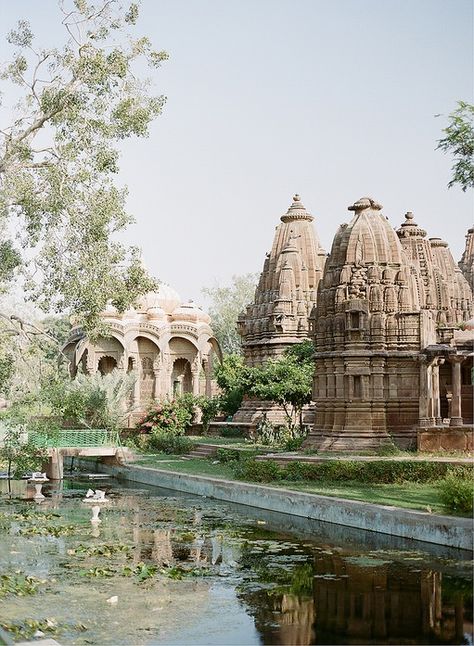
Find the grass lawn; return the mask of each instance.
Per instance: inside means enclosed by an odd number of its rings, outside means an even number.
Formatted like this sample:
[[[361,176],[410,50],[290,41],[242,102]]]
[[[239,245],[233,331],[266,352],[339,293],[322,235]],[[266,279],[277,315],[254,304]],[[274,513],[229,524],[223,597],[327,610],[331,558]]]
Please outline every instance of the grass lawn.
[[[164,454],[142,454],[132,465],[137,465],[149,467],[155,467],[161,469],[180,472],[195,475],[200,475],[226,479],[234,479],[232,468],[227,464],[217,463],[219,464],[213,464],[212,460],[204,459],[192,459],[186,460],[177,455],[175,456]]]
[[[420,484],[416,483],[396,484],[367,484],[355,482],[339,483],[317,483],[313,481],[276,481],[265,485],[274,487],[366,502],[445,514],[439,495],[436,483]],[[224,463],[214,464],[212,460],[204,459],[195,459],[185,460],[180,456],[172,456],[164,454],[142,454],[134,464],[190,474],[235,480],[232,467]]]
[[[439,497],[438,487],[435,483],[421,484],[417,483],[395,484],[366,484],[354,482],[340,483],[317,483],[308,481],[296,482],[282,481],[272,485],[303,492],[343,498],[376,504],[386,505],[432,512],[442,514],[446,514]]]

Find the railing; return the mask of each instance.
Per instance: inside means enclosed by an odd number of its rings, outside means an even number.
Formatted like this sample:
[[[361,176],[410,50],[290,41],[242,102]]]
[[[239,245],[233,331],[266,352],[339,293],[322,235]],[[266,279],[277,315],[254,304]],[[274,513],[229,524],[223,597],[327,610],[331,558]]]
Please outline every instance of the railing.
[[[36,446],[40,448],[64,448],[87,447],[104,447],[119,446],[119,438],[117,432],[104,429],[62,429],[51,433],[35,431],[29,433],[29,440]]]

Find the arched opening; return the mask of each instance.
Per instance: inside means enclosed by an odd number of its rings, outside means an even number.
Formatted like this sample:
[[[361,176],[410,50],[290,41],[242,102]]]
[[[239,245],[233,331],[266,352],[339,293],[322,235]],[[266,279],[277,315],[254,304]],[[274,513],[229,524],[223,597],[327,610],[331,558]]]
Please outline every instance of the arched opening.
[[[117,362],[115,358],[108,355],[100,357],[98,364],[98,370],[101,374],[103,376],[112,372],[117,366]]]
[[[175,396],[185,393],[192,393],[192,378],[190,362],[187,359],[179,358],[174,361],[171,378],[172,386],[172,394]]]

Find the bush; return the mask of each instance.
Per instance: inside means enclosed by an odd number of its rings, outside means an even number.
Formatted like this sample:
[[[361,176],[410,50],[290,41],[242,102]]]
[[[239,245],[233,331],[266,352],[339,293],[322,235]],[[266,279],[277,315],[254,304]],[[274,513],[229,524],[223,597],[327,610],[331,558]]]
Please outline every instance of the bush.
[[[154,403],[137,426],[141,432],[152,432],[156,430],[166,431],[168,434],[179,435],[184,435],[187,427],[191,424],[193,417],[193,411],[194,401],[192,404],[188,397],[183,397],[172,400],[164,400]]]
[[[235,470],[235,474],[238,479],[256,482],[262,482],[266,483],[282,479],[283,475],[283,470],[275,461],[258,461],[251,459],[238,462]]]
[[[441,501],[448,512],[468,514],[472,514],[474,505],[474,483],[472,478],[467,478],[463,470],[457,468],[452,470],[440,484]]]
[[[220,433],[221,437],[228,438],[236,438],[243,437],[243,432],[242,428],[236,427],[228,426],[221,429]]]
[[[242,453],[238,450],[234,449],[218,448],[216,452],[215,456],[218,460],[223,463],[234,462],[239,461]]]
[[[221,398],[217,396],[213,397],[200,396],[196,399],[196,403],[199,407],[201,409],[202,417],[203,432],[206,433],[213,418],[217,416],[220,411],[221,407]]]
[[[177,435],[158,429],[154,429],[149,437],[146,448],[160,452],[177,455],[189,453],[195,446],[194,442],[187,437],[182,435]]]

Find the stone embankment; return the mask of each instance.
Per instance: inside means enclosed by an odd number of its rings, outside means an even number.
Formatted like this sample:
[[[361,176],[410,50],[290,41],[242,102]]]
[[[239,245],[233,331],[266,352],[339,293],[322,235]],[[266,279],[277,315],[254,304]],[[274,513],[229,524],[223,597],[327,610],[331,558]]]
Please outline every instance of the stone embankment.
[[[268,486],[186,474],[139,466],[114,466],[101,464],[97,461],[80,460],[78,465],[90,470],[94,468],[98,471],[107,473],[121,480],[165,488],[253,507],[364,530],[460,549],[472,551],[474,534],[472,519],[430,514],[430,513],[306,493]]]

